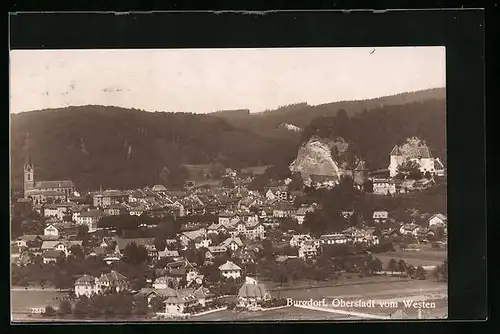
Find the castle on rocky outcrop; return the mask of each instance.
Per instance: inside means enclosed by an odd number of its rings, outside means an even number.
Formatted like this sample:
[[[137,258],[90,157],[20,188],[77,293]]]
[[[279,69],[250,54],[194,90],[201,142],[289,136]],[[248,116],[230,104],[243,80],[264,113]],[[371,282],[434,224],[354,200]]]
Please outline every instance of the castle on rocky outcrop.
[[[442,176],[444,175],[444,166],[439,158],[433,158],[431,154],[430,150],[427,145],[423,144],[423,145],[414,148],[413,150],[406,152],[399,145],[395,145],[390,154],[390,164],[388,168],[389,170],[390,177],[396,176],[398,172],[398,167],[406,161],[408,160],[417,162],[420,167],[420,171],[423,173],[429,172],[433,175]]]

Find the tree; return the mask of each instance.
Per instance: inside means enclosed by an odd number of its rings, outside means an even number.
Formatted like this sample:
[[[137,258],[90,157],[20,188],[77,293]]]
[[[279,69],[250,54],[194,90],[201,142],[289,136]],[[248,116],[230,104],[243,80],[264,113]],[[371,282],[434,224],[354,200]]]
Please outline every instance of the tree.
[[[147,314],[148,310],[148,305],[147,298],[144,296],[140,296],[142,297],[137,297],[134,301],[134,314],[139,315],[143,315]]]
[[[397,264],[398,270],[400,273],[400,277],[402,277],[403,273],[407,272],[406,271],[407,265],[405,261],[401,259],[402,260],[399,260]]]
[[[397,169],[397,173],[404,179],[419,180],[422,178],[422,174],[420,170],[421,166],[420,165],[417,161],[413,160],[406,160],[406,161],[399,165]]]
[[[138,277],[137,277],[131,281],[131,289],[134,291],[138,291],[145,287],[146,287],[147,283],[145,278],[141,276],[140,276]]]
[[[426,278],[426,272],[422,266],[420,264],[416,269],[416,278],[420,280],[425,280]]]
[[[44,310],[43,316],[52,316],[56,315],[56,313],[55,309],[51,306],[50,305],[45,307],[45,312]]]
[[[286,217],[280,220],[280,227],[283,231],[294,230],[298,229],[299,225],[297,221],[294,219],[290,217]]]
[[[81,238],[87,235],[89,230],[89,229],[88,225],[84,224],[80,225],[78,225],[77,230],[77,237],[80,238]]]
[[[54,274],[53,283],[56,289],[67,289],[72,287],[73,285],[73,280],[70,274],[69,276],[68,273],[60,270],[56,270]]]
[[[72,313],[72,308],[71,303],[67,300],[62,300],[59,305],[58,312],[59,315],[67,315]]]
[[[159,312],[164,311],[165,307],[163,302],[164,302],[166,298],[162,296],[156,296],[152,298],[150,302],[151,307],[154,312]]]
[[[84,295],[80,296],[73,309],[73,315],[77,318],[84,318],[87,316],[89,309],[89,298]]]
[[[371,272],[371,274],[382,271],[382,269],[383,265],[381,260],[377,258],[373,259],[369,262],[369,268]]]
[[[231,189],[235,187],[234,182],[231,178],[227,177],[223,179],[221,184],[223,188],[227,188]]]
[[[365,193],[373,193],[373,181],[369,179],[366,179],[363,184],[363,189]]]
[[[165,239],[162,238],[157,236],[154,241],[154,243],[156,250],[161,251],[165,250],[166,246],[166,242]]]
[[[196,262],[198,258],[197,250],[195,246],[194,241],[190,241],[188,245],[186,250],[183,252],[183,256],[190,262]]]
[[[302,190],[303,188],[303,182],[301,177],[300,174],[294,173],[293,175],[292,173],[291,181],[288,185],[287,189],[290,191]]]
[[[123,261],[131,264],[136,265],[149,261],[149,257],[148,252],[145,247],[141,245],[139,247],[134,241],[126,246],[123,252]]]
[[[408,265],[410,266],[407,266],[406,271],[407,275],[411,278],[413,278],[416,272],[416,268],[412,265]]]
[[[274,258],[274,248],[271,240],[267,239],[264,239],[262,243],[263,249],[263,257],[269,260],[273,260]]]
[[[398,264],[396,260],[394,259],[390,259],[390,262],[389,260],[387,268],[390,272],[391,270],[391,274],[392,276],[397,269],[398,269]]]
[[[72,245],[70,248],[70,252],[75,258],[80,259],[84,259],[85,256],[82,249],[79,245]]]

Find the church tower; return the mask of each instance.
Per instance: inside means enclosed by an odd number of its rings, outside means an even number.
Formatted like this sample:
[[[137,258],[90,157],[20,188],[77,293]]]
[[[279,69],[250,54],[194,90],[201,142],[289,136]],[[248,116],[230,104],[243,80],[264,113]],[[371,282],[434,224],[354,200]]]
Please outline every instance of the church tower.
[[[34,166],[31,160],[31,154],[29,144],[29,139],[27,138],[28,143],[27,147],[27,151],[26,160],[24,166],[24,180],[23,195],[26,199],[28,191],[34,188],[35,181],[34,180]],[[26,137],[29,137],[29,133],[28,136]]]
[[[24,197],[27,197],[27,192],[32,189],[34,188],[34,168],[33,164],[27,162],[24,166]]]

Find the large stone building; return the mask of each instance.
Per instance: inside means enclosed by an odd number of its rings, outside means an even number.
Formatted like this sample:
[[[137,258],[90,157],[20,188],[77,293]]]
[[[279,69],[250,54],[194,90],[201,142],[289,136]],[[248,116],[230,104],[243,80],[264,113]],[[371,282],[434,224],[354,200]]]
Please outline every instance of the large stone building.
[[[44,203],[50,200],[55,201],[67,201],[69,197],[71,197],[75,191],[75,187],[72,181],[68,180],[44,181],[35,181],[35,169],[29,158],[27,162],[24,166],[24,182],[23,193],[25,198],[32,198],[34,204]]]
[[[417,162],[419,164],[421,173],[425,173],[428,172],[434,175],[440,176],[444,175],[444,167],[442,163],[439,158],[433,158],[427,145],[425,145],[418,147],[410,153],[405,154],[399,146],[395,145],[390,154],[390,164],[388,168],[389,169],[390,177],[394,177],[397,175],[399,166],[408,160]]]

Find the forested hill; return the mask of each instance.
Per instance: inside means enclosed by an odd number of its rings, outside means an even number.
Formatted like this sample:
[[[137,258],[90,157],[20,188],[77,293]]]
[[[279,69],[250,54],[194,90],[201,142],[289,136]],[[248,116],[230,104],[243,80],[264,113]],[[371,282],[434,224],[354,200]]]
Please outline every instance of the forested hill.
[[[302,142],[306,141],[313,136],[335,139],[337,137],[343,137],[349,144],[349,151],[360,158],[366,160],[368,168],[375,169],[387,168],[389,164],[389,154],[395,144],[402,145],[408,137],[417,137],[426,142],[431,150],[431,154],[446,163],[446,104],[444,100],[430,100],[423,102],[418,102],[401,105],[386,106],[359,113],[349,117],[346,112],[341,111],[335,116],[317,117],[304,130],[302,134]]]
[[[22,167],[25,160],[28,143],[35,168],[35,178],[39,180],[72,179],[80,189],[94,189],[102,185],[110,188],[139,187],[159,183],[170,185],[182,180],[185,172],[181,169],[181,164],[201,164],[217,162],[227,167],[238,168],[244,166],[274,164],[292,159],[296,149],[296,144],[280,139],[271,140],[263,138],[244,129],[235,128],[222,119],[208,115],[176,113],[150,112],[115,107],[93,106],[84,106],[28,112],[11,115],[11,168],[14,187],[18,189],[22,184]]]
[[[371,99],[355,101],[342,101],[313,106],[306,103],[298,103],[281,107],[275,110],[269,110],[258,113],[235,112],[215,113],[213,115],[226,119],[228,123],[236,127],[247,129],[262,136],[273,138],[285,138],[300,141],[300,134],[288,131],[278,127],[284,123],[291,124],[303,128],[307,126],[314,119],[318,117],[331,116],[335,116],[340,109],[345,110],[348,116],[352,116],[366,110],[370,110],[395,105],[402,105],[433,100],[438,100],[444,103],[446,97],[445,88],[438,88],[411,92]]]

